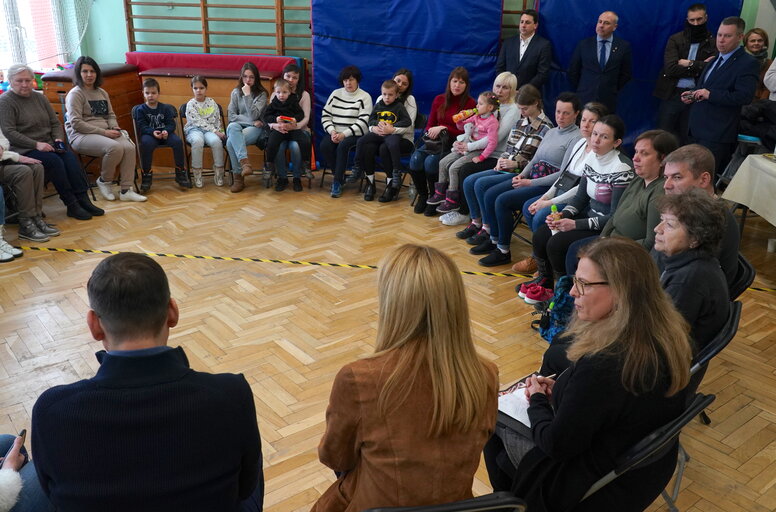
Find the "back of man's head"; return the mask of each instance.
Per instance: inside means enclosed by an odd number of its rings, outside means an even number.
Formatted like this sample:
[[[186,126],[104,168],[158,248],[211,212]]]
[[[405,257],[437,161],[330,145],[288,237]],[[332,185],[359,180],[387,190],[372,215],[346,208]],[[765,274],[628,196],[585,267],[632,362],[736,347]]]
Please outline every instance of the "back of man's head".
[[[713,175],[715,167],[715,161],[713,153],[707,148],[698,144],[690,144],[681,147],[668,154],[663,162],[664,165],[670,163],[686,165],[695,179],[699,178],[701,174],[705,172]]]
[[[91,308],[99,319],[102,327],[111,340],[118,343],[139,338],[156,336],[161,330],[167,320],[170,292],[168,281],[165,272],[158,263],[146,255],[134,253],[121,253],[104,259],[94,270],[87,284],[87,290]]]

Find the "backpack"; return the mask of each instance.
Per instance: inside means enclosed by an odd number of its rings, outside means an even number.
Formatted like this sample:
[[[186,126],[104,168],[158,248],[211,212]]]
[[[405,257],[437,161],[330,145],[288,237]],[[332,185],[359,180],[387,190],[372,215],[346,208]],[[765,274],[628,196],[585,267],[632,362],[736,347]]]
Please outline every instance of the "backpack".
[[[574,310],[574,299],[570,294],[571,287],[573,286],[573,278],[569,274],[560,278],[555,285],[553,297],[551,298],[538,321],[538,330],[541,336],[551,344],[555,340],[565,331]]]

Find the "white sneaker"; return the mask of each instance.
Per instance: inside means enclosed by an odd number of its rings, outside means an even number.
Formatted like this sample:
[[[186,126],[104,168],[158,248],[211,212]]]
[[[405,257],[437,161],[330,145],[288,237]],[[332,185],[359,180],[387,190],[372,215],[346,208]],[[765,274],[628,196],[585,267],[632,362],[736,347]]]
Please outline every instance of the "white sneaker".
[[[193,181],[194,186],[198,188],[203,188],[204,184],[203,183],[202,173],[202,169],[192,169]]]
[[[225,172],[223,167],[214,167],[214,181],[215,185],[220,187],[224,185],[224,172]]]
[[[101,178],[97,178],[96,183],[99,190],[104,199],[111,201],[115,200],[116,198],[112,191],[112,184],[103,182]]]
[[[441,222],[445,225],[450,226],[460,225],[469,223],[471,220],[469,216],[461,214],[457,211],[452,211],[442,216]]]
[[[147,200],[147,197],[136,193],[134,190],[130,189],[125,192],[120,193],[120,201],[126,201],[143,202]]]
[[[6,252],[1,249],[0,250],[0,263],[2,263],[9,262],[14,260],[14,256],[10,253]]]
[[[437,217],[437,218],[439,222],[443,222],[444,220],[445,219],[449,217],[452,212],[453,214],[452,210],[451,212],[448,212]]]
[[[23,255],[23,251],[12,246],[8,243],[1,237],[3,232],[0,225],[0,262],[10,261],[14,259]],[[10,257],[10,259],[6,258]]]

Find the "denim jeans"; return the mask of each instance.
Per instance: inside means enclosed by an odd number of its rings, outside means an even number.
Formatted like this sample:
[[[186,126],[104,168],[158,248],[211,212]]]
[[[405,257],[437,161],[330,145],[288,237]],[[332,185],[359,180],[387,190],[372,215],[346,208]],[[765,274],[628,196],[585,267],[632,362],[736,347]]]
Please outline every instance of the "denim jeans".
[[[526,201],[523,206],[523,216],[529,228],[534,233],[540,226],[545,224],[546,218],[551,212],[551,206],[545,207],[537,210],[535,214],[531,214],[528,209],[529,206],[543,196],[537,196]],[[566,205],[566,203],[557,203],[556,206],[559,213]]]
[[[260,136],[263,129],[252,125],[244,127],[238,123],[230,123],[227,127],[227,149],[230,159],[233,173],[237,174],[241,173],[240,160],[247,158],[247,146],[256,144]]]
[[[205,144],[211,148],[213,157],[213,166],[224,168],[224,152],[222,139],[212,131],[206,131],[194,126],[186,132],[186,139],[191,146],[191,166],[195,169],[201,169],[203,165],[203,153]]]
[[[43,512],[54,511],[53,507],[43,491],[39,483],[33,461],[30,461],[20,469],[19,474],[22,480],[22,488],[16,504],[11,510],[11,512]],[[3,456],[10,449],[16,437],[12,435],[0,435],[0,452]]]
[[[469,206],[470,216],[473,219],[482,218],[482,205],[478,200],[483,196],[485,191],[488,187],[485,185],[494,185],[498,183],[514,176],[513,174],[507,174],[492,170],[486,170],[470,175],[463,180],[463,189],[466,200]],[[482,184],[477,185],[481,179],[485,179]],[[486,180],[493,178],[490,182]]]
[[[281,144],[275,158],[276,171],[279,177],[287,175],[288,169],[288,163],[286,159],[286,151],[289,152],[291,163],[291,170],[294,178],[301,178],[302,174],[303,162],[301,151],[298,143],[294,141],[284,141]]]
[[[412,177],[419,194],[428,194],[429,190],[433,190],[434,184],[438,178],[438,167],[442,154],[429,154],[421,147],[413,152],[410,158],[409,166]]]
[[[486,191],[484,200],[485,210],[483,214],[483,222],[487,222],[490,227],[491,239],[498,244],[499,248],[503,250],[509,249],[514,222],[513,212],[520,210],[527,201],[538,193],[544,193],[550,188],[546,186],[513,188],[510,180],[505,183],[509,188],[505,190],[504,183],[493,186]]]

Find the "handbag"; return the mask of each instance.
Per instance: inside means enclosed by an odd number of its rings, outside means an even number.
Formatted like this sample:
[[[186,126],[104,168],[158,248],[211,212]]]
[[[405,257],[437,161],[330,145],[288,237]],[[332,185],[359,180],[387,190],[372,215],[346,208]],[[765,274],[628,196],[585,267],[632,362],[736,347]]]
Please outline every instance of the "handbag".
[[[441,154],[449,149],[449,145],[448,143],[449,137],[447,129],[443,129],[436,139],[429,137],[428,132],[424,133],[421,139],[421,145],[420,149],[431,155]]]

